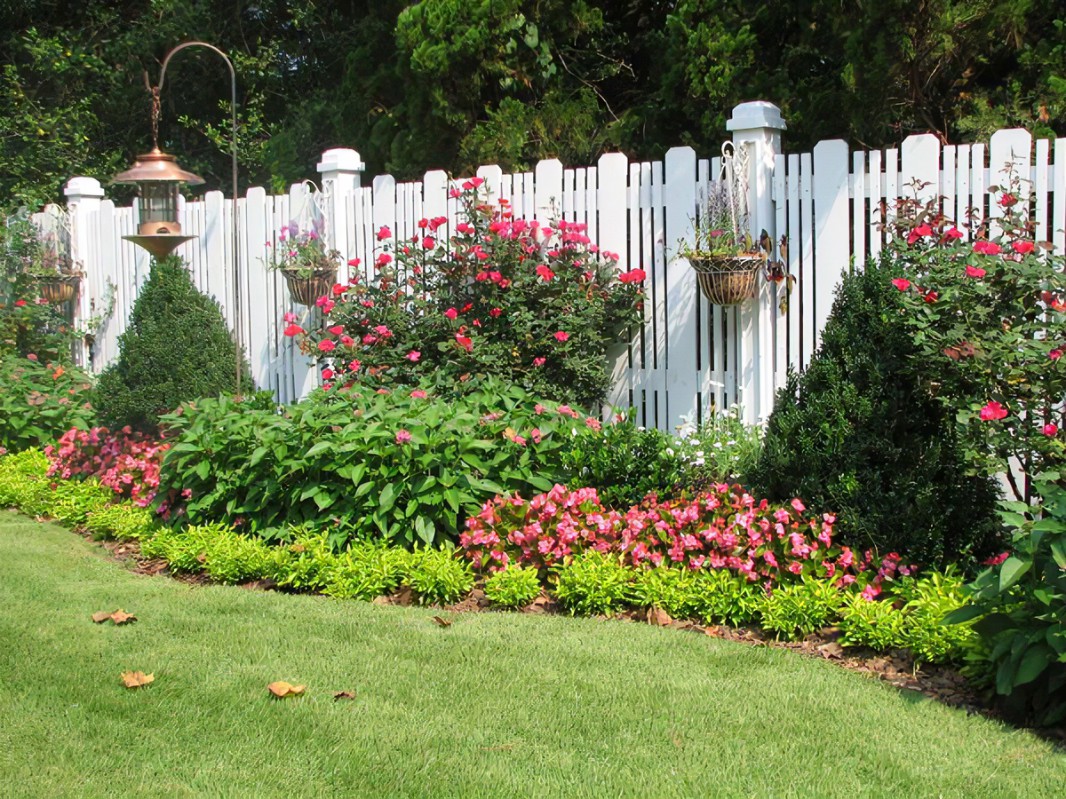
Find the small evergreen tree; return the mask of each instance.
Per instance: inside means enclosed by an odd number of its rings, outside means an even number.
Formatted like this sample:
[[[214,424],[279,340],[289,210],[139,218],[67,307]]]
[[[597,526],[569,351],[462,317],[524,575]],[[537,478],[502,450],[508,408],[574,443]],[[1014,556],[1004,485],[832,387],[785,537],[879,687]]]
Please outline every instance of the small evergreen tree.
[[[234,391],[236,387],[236,346],[217,302],[198,291],[180,258],[172,256],[154,262],[150,274],[134,304],[127,329],[119,338],[119,358],[101,374],[97,384],[95,403],[102,423],[115,429],[127,425],[144,432],[153,433],[158,429],[158,416],[174,409],[183,402]],[[246,361],[242,358],[242,389],[250,393],[254,390]]]
[[[792,374],[778,395],[768,424],[762,455],[749,479],[755,491],[776,502],[799,496],[814,509],[839,514],[838,540],[859,550],[873,547],[882,552],[899,551],[907,560],[933,566],[956,562],[966,568],[996,550],[1000,530],[995,515],[998,488],[990,478],[972,474],[955,443],[954,420],[932,397],[928,386],[920,384],[912,368],[916,351],[890,280],[903,272],[887,257],[845,277],[837,293],[819,348],[803,375]]]

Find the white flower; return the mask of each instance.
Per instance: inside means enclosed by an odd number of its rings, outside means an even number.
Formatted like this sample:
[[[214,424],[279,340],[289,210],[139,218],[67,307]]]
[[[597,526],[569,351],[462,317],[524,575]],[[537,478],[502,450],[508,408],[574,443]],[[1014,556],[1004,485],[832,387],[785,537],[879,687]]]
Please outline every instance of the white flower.
[[[717,441],[712,445],[716,448],[720,448],[722,447],[722,443]]]
[[[666,448],[664,451],[667,456],[673,457],[675,454],[673,449],[671,448]]]
[[[702,459],[703,458],[705,454],[703,450],[699,450],[694,453],[694,457]]]

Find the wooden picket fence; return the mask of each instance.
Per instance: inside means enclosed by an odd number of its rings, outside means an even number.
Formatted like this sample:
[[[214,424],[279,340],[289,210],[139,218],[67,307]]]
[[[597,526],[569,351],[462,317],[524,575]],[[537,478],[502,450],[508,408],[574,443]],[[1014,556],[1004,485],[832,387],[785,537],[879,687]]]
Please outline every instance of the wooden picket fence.
[[[988,144],[944,146],[932,135],[909,136],[898,149],[852,153],[842,140],[820,142],[811,153],[780,155],[780,128],[771,115],[767,124],[731,122],[736,145],[749,148],[748,184],[753,234],[765,229],[777,242],[784,236],[786,269],[796,280],[790,293],[786,283],[761,280],[757,298],[736,307],[711,306],[698,290],[692,269],[675,253],[690,234],[704,193],[721,168],[721,158],[699,158],[690,147],[672,148],[662,161],[632,162],[617,152],[602,156],[594,166],[570,169],[555,160],[540,161],[532,172],[506,174],[496,165],[478,169],[492,198],[509,202],[516,217],[583,222],[599,247],[620,254],[619,270],[641,267],[648,273],[644,324],[612,353],[614,383],[609,402],[637,408],[641,423],[665,429],[740,402],[749,422],[765,420],[789,369],[803,369],[815,351],[842,274],[878,254],[885,243],[884,214],[917,178],[920,197],[940,197],[944,214],[962,220],[971,206],[995,215],[987,187],[1003,181],[1002,169],[1009,162],[1026,185],[1040,238],[1050,239],[1062,253],[1066,226],[1066,139],[1035,141],[1024,130],[999,130]],[[414,235],[419,218],[444,216],[454,225],[459,210],[448,189],[459,184],[440,171],[428,172],[421,181],[398,182],[386,174],[361,187],[358,155],[352,151],[328,151],[320,165],[322,189],[305,182],[276,197],[254,187],[238,203],[238,253],[231,253],[231,202],[218,191],[183,205],[182,228],[197,237],[176,251],[188,263],[197,286],[218,300],[231,326],[240,328],[257,385],[274,391],[280,403],[296,400],[317,384],[316,370],[282,333],[286,310],[307,316],[313,312],[293,304],[282,277],[265,266],[282,228],[294,222],[305,230],[318,215],[329,244],[368,267],[376,256],[376,230],[387,224],[399,239]],[[102,314],[86,364],[97,372],[117,356],[117,341],[149,266],[148,255],[120,237],[136,231],[136,210],[105,199],[97,181],[75,177],[67,188],[72,253],[87,274],[76,313],[83,321]],[[234,315],[234,261],[241,294],[240,319]],[[757,102],[756,121],[770,104]],[[339,279],[350,277],[345,265]]]

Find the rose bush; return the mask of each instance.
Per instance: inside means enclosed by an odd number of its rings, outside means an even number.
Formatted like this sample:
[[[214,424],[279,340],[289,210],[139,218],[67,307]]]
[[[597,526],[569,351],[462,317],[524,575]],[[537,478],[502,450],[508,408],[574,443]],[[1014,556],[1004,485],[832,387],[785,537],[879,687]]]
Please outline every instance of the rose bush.
[[[1002,216],[973,224],[974,240],[937,212],[935,203],[924,206],[911,199],[900,204],[893,247],[896,259],[907,268],[904,276],[891,281],[895,291],[899,291],[918,352],[913,364],[924,374],[929,392],[957,414],[959,434],[974,465],[988,473],[1005,473],[1016,499],[1028,499],[1031,475],[1063,466],[1066,444],[1063,400],[1066,396],[1066,283],[1063,257],[1052,253],[1050,243],[1034,241],[1032,223],[1017,187],[1010,189],[990,187]],[[1019,481],[1008,465],[1020,471],[1024,480]]]
[[[643,271],[638,268],[618,275],[616,255],[600,251],[589,239],[585,225],[560,221],[553,226],[514,218],[506,202],[486,204],[479,191],[483,181],[476,177],[452,192],[462,206],[462,220],[449,231],[445,217],[419,220],[417,235],[400,242],[386,226],[377,231],[381,249],[373,265],[375,280],[353,279],[317,301],[325,321],[316,330],[304,331],[293,314],[287,315],[285,334],[299,338],[301,348],[321,365],[326,385],[370,381],[373,385],[413,384],[429,373],[457,379],[469,374],[494,375],[545,398],[591,408],[603,399],[610,384],[606,349],[626,327],[641,321]]]

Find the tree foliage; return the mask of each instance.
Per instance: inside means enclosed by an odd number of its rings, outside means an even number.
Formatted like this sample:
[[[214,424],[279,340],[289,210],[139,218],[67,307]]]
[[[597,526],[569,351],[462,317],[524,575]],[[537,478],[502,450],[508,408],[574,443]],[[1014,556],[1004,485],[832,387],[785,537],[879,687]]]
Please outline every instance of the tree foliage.
[[[143,72],[157,82],[159,63],[168,49],[191,38],[211,42],[229,53],[237,67],[241,182],[278,188],[312,174],[320,152],[331,146],[358,148],[372,173],[387,171],[406,178],[436,167],[462,173],[483,162],[521,169],[544,157],[589,164],[600,152],[619,149],[635,157],[656,157],[678,142],[713,150],[733,104],[762,97],[781,105],[789,125],[788,146],[801,149],[822,138],[841,137],[865,148],[892,145],[909,133],[931,131],[953,141],[981,138],[1000,126],[1022,125],[1043,136],[1066,130],[1066,84],[1058,67],[1066,53],[1066,7],[1037,0],[865,0],[844,6],[827,0],[773,0],[757,4],[731,0],[543,0],[530,4],[513,0],[331,1],[88,0],[76,6],[52,0],[8,0],[0,9],[0,185],[7,199],[31,204],[58,197],[63,180],[75,173],[110,176],[149,143],[149,102]],[[213,185],[228,188],[229,77],[216,55],[192,48],[173,59],[163,91],[162,143]]]

